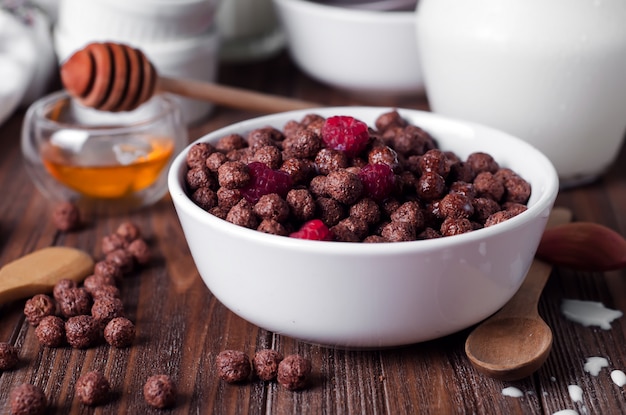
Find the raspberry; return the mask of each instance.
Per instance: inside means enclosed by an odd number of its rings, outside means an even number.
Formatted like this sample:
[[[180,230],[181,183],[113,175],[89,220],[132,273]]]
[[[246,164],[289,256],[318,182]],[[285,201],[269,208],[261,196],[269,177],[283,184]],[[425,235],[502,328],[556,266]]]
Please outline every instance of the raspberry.
[[[351,157],[355,156],[365,149],[369,142],[370,135],[367,124],[350,116],[334,116],[326,119],[321,131],[323,140],[327,147],[336,150],[343,151],[347,156]]]
[[[292,181],[290,175],[280,170],[273,170],[263,163],[259,162],[252,162],[248,164],[250,179],[247,185],[240,189],[244,198],[251,203],[255,203],[264,195],[274,193],[278,194],[284,198],[292,186]]]
[[[290,234],[290,237],[310,240],[329,241],[333,241],[333,235],[329,228],[319,219],[313,219],[303,224],[301,228],[297,231]]]
[[[358,175],[362,182],[366,193],[369,197],[378,202],[382,201],[390,195],[395,186],[395,175],[390,167],[386,164],[367,164],[360,169]]]

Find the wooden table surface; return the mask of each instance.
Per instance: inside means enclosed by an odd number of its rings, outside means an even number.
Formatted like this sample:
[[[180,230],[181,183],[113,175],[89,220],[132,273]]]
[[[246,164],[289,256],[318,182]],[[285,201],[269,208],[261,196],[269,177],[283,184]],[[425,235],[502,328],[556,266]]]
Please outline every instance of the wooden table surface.
[[[554,331],[554,347],[546,364],[532,377],[516,382],[498,382],[475,372],[464,355],[464,342],[470,329],[444,338],[412,346],[378,351],[348,351],[320,347],[265,331],[239,318],[219,303],[202,283],[191,258],[172,204],[168,197],[146,210],[120,216],[86,217],[86,226],[80,231],[68,233],[58,232],[49,220],[53,206],[34,188],[23,167],[19,144],[23,111],[19,111],[0,128],[0,265],[40,248],[53,245],[77,247],[99,258],[101,237],[110,233],[124,220],[131,220],[139,225],[151,244],[155,257],[150,266],[127,277],[121,288],[127,316],[137,324],[137,338],[132,348],[116,349],[103,345],[85,350],[41,347],[23,314],[24,300],[0,305],[0,340],[20,347],[20,363],[17,369],[0,373],[0,414],[8,413],[8,398],[11,388],[25,381],[42,387],[50,403],[50,413],[169,413],[149,408],[142,398],[142,385],[150,374],[167,373],[175,379],[180,397],[170,413],[242,414],[549,414],[570,408],[581,414],[626,414],[626,387],[620,387],[609,377],[613,369],[626,370],[626,316],[613,321],[609,330],[584,326],[566,319],[560,310],[563,298],[600,302],[612,309],[626,311],[626,270],[601,273],[592,273],[556,268],[542,296],[540,312]],[[222,83],[334,105],[363,103],[429,109],[424,95],[400,99],[355,97],[317,83],[294,67],[286,53],[262,63],[221,65],[220,78]],[[252,355],[259,348],[273,347],[284,354],[301,353],[313,361],[313,377],[309,388],[294,393],[276,384],[253,381],[237,386],[220,381],[213,364],[216,354],[225,349],[238,349]],[[622,149],[617,162],[601,180],[589,186],[561,191],[556,204],[572,209],[576,220],[601,223],[626,236],[626,149]],[[101,370],[111,382],[113,393],[108,404],[93,409],[82,405],[73,397],[77,377],[90,370]],[[210,118],[189,130],[192,139],[212,130],[258,114],[218,107]],[[583,369],[587,357],[605,357],[610,364],[595,377]],[[523,397],[509,397],[502,393],[509,385],[521,390]],[[577,401],[567,388],[577,384],[582,390],[582,401]]]

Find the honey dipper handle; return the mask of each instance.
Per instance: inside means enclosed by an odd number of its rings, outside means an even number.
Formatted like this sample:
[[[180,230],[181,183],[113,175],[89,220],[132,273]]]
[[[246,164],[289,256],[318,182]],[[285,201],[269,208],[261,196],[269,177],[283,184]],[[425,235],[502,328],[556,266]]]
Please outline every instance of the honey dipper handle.
[[[204,101],[208,101],[221,106],[265,113],[273,113],[301,109],[319,107],[320,105],[315,103],[277,96],[231,87],[205,82],[188,79],[176,79],[165,77],[159,77],[157,87],[158,90],[171,93],[185,97]]]

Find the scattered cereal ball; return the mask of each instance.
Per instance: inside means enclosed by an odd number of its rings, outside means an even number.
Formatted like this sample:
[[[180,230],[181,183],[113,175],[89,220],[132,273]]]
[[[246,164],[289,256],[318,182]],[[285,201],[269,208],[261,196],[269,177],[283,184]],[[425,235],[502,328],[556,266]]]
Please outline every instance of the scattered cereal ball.
[[[32,326],[37,326],[44,317],[55,314],[56,306],[52,298],[44,294],[37,294],[25,302],[24,313],[26,318]]]
[[[77,283],[73,280],[69,279],[62,279],[57,282],[53,288],[53,296],[55,300],[60,301],[65,294],[66,290],[77,287]]]
[[[243,352],[235,350],[225,350],[220,352],[216,358],[216,364],[219,377],[229,383],[241,382],[247,380],[251,373],[251,363],[248,356]]]
[[[129,243],[135,240],[141,236],[141,232],[138,226],[130,221],[127,221],[120,224],[116,230],[115,233],[121,237]]]
[[[90,371],[79,378],[75,387],[75,393],[80,402],[86,405],[92,406],[96,406],[105,402],[107,399],[110,392],[110,384],[103,374],[97,371]]]
[[[101,288],[105,286],[116,286],[116,281],[114,277],[109,275],[98,275],[94,274],[85,278],[83,282],[83,287],[93,298],[95,292]]]
[[[160,409],[169,407],[175,404],[177,394],[175,385],[169,376],[162,374],[150,376],[144,385],[143,392],[145,401],[151,406]]]
[[[112,261],[102,260],[104,261],[99,261],[95,263],[94,268],[94,275],[98,276],[107,277],[113,277],[118,283],[122,279],[123,273],[119,265]]]
[[[44,414],[46,410],[47,402],[46,398],[41,388],[28,383],[24,383],[11,390],[9,399],[11,415],[37,415]]]
[[[35,333],[40,343],[41,344],[48,347],[59,347],[65,343],[65,323],[62,318],[55,316],[48,316],[43,318],[35,330]]]
[[[122,300],[119,298],[108,296],[102,296],[95,300],[91,309],[91,316],[103,327],[114,318],[123,316],[124,312],[124,308]]]
[[[118,287],[114,285],[101,285],[94,288],[90,293],[94,301],[100,298],[107,297],[116,298],[121,299],[121,293]]]
[[[8,370],[12,369],[16,367],[19,361],[19,349],[16,347],[6,342],[0,342],[0,371]]]
[[[131,272],[134,268],[134,258],[131,253],[124,249],[118,249],[106,254],[105,260],[112,262],[120,268],[123,274]]]
[[[253,361],[254,370],[259,379],[265,381],[274,380],[277,376],[279,363],[282,361],[283,357],[279,352],[269,349],[264,349],[256,352]]]
[[[284,358],[280,363],[278,367],[277,378],[278,381],[281,385],[290,390],[297,390],[305,387],[312,369],[311,362],[307,359],[295,353]]]
[[[145,265],[149,263],[151,259],[152,254],[150,249],[148,245],[144,239],[138,238],[131,242],[127,247],[127,251],[130,252],[136,262],[141,265]]]
[[[77,288],[72,288],[66,289],[61,297],[57,300],[62,314],[66,318],[90,313],[91,305],[91,298],[88,292],[84,288],[81,287]]]
[[[63,231],[69,231],[76,230],[80,224],[80,213],[78,207],[74,203],[67,201],[59,204],[55,207],[52,216],[53,223],[58,230]]]
[[[104,236],[101,241],[101,250],[105,255],[118,249],[125,249],[128,245],[129,242],[121,236],[116,233]]]
[[[110,345],[117,348],[122,348],[130,346],[134,340],[136,331],[133,323],[128,319],[124,317],[116,317],[108,322],[104,329],[104,337],[106,342]]]
[[[99,326],[96,320],[91,315],[77,315],[79,316],[70,317],[65,323],[65,329],[67,342],[74,348],[87,348],[96,344],[99,338]]]

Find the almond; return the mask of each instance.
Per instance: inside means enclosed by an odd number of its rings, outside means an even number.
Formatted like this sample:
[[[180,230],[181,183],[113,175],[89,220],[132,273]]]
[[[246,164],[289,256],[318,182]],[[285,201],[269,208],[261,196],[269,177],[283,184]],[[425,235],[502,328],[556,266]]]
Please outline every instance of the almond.
[[[608,271],[626,268],[626,240],[622,235],[607,227],[599,224],[587,222],[578,222],[556,226],[545,230],[536,253],[536,257],[554,265],[585,271]]]

